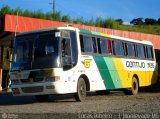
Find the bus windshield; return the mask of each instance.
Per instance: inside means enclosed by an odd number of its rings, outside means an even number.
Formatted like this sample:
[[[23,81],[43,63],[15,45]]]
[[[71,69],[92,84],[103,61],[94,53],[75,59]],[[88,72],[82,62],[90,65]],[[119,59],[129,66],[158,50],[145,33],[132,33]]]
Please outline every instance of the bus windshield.
[[[19,36],[17,36],[14,42],[13,51],[13,58],[11,70],[27,70],[32,69],[51,68],[56,68],[60,66],[59,49],[59,45],[60,39],[59,37],[55,37],[55,31],[51,31],[49,32],[45,32],[35,33]]]

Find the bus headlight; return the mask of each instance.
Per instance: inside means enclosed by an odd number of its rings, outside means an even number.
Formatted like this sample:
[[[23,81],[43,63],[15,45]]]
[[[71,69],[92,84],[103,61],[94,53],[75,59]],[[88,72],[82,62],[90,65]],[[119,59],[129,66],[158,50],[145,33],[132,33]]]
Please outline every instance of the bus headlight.
[[[19,95],[20,93],[19,89],[17,88],[12,88],[12,91],[14,95]]]
[[[47,82],[51,82],[58,81],[60,80],[60,76],[56,76],[52,77],[47,77],[46,80]]]

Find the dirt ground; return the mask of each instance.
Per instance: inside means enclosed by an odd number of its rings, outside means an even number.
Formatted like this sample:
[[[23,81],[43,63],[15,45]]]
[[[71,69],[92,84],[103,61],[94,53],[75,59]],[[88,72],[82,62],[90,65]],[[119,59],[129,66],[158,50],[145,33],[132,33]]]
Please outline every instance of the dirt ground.
[[[112,91],[110,95],[96,95],[96,93],[88,93],[87,96],[86,100],[83,102],[76,102],[72,95],[54,95],[50,96],[48,101],[46,102],[41,103],[37,102],[33,96],[29,96],[25,97],[26,96],[18,97],[13,97],[11,93],[0,93],[0,113],[2,116],[0,114],[0,119],[2,117],[8,116],[8,118],[27,118],[25,119],[32,118],[54,118],[79,118],[132,118],[149,118],[147,119],[156,118],[156,119],[160,118],[160,93],[159,91],[153,92],[140,92],[138,95],[134,96],[128,96],[123,94],[123,92],[119,91]]]

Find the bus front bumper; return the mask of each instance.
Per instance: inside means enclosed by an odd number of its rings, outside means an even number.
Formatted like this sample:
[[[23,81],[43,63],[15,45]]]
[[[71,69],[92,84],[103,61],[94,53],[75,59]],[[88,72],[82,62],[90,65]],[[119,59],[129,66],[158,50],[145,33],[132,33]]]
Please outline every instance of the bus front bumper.
[[[61,82],[48,82],[46,83],[39,83],[20,85],[11,85],[12,90],[12,94],[15,96],[20,96],[39,95],[55,94],[63,94],[67,93],[65,89],[65,85]]]

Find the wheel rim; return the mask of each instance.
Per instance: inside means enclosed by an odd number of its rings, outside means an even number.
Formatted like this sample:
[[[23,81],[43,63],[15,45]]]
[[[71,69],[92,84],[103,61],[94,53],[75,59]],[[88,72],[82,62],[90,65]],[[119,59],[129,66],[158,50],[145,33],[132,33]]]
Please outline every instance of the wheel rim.
[[[80,85],[80,93],[84,98],[86,96],[86,92],[85,85],[81,84],[83,85]]]
[[[135,95],[138,93],[138,82],[136,78],[134,76],[132,84],[132,94]]]
[[[133,90],[136,90],[137,89],[137,85],[136,82],[133,82]]]

